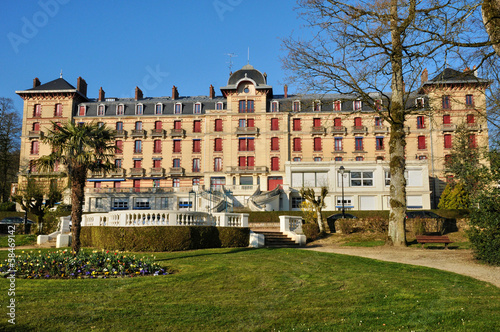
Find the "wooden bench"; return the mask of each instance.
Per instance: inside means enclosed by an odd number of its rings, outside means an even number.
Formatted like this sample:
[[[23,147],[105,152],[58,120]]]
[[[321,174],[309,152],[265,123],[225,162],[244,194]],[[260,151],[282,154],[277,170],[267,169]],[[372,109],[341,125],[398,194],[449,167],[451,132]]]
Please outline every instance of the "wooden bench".
[[[422,244],[422,248],[424,248],[425,243],[444,243],[445,245],[445,249],[448,249],[448,244],[453,242],[447,237],[449,236],[429,235],[418,235],[416,236],[417,242]]]

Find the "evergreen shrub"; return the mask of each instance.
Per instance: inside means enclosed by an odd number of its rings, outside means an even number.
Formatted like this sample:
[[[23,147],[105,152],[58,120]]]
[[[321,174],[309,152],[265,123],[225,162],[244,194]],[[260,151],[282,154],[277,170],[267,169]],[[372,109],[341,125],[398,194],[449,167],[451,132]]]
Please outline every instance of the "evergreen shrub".
[[[302,227],[303,234],[306,236],[307,242],[313,241],[317,240],[320,236],[320,232],[317,223],[311,223],[305,223]]]

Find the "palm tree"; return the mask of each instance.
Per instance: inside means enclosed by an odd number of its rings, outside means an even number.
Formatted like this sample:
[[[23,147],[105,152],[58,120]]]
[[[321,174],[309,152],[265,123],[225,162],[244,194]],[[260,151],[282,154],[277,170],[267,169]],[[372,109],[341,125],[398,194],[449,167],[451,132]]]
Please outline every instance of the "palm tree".
[[[72,207],[71,211],[72,229],[72,249],[75,255],[79,252],[81,244],[80,237],[82,214],[82,207],[84,200],[84,189],[88,172],[100,172],[105,173],[113,169],[114,165],[111,160],[114,154],[114,142],[113,131],[104,126],[100,126],[95,123],[82,123],[76,124],[69,122],[61,125],[53,123],[54,129],[50,130],[47,136],[43,138],[43,142],[52,146],[52,153],[42,157],[34,163],[39,169],[52,170],[58,165],[64,166],[66,168],[70,189],[71,187],[71,201]]]

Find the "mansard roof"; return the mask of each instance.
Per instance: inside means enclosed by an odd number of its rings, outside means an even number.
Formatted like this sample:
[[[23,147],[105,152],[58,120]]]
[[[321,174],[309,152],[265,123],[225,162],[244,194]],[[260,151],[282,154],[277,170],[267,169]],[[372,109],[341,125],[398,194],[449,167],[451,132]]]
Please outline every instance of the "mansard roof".
[[[247,64],[239,70],[232,74],[228,80],[227,86],[221,88],[221,90],[233,90],[237,88],[238,83],[242,81],[247,80],[253,81],[256,85],[256,89],[271,89],[272,87],[267,84],[267,80],[265,76],[258,70],[254,69],[254,67],[249,64]]]

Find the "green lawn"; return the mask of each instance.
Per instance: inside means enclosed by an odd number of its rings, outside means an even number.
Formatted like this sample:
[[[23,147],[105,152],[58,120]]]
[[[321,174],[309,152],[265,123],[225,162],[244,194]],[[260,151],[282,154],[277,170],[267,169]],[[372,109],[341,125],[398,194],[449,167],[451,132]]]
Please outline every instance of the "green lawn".
[[[489,331],[500,330],[500,289],[468,277],[427,268],[378,261],[357,257],[293,249],[216,249],[155,254],[158,261],[177,272],[167,276],[116,279],[78,280],[16,280],[16,331],[151,331],[155,330],[184,331],[388,331],[406,330],[429,331]],[[3,278],[0,282],[2,308],[0,330],[9,330],[6,314],[8,281]],[[2,260],[7,256],[4,250],[0,255]]]
[[[37,243],[37,239],[36,235],[31,234],[27,235],[22,234],[24,235],[15,235],[15,242],[14,242],[16,246],[34,245]],[[9,236],[5,234],[1,234],[0,237],[0,248],[4,248],[9,247],[9,243],[8,240]]]

